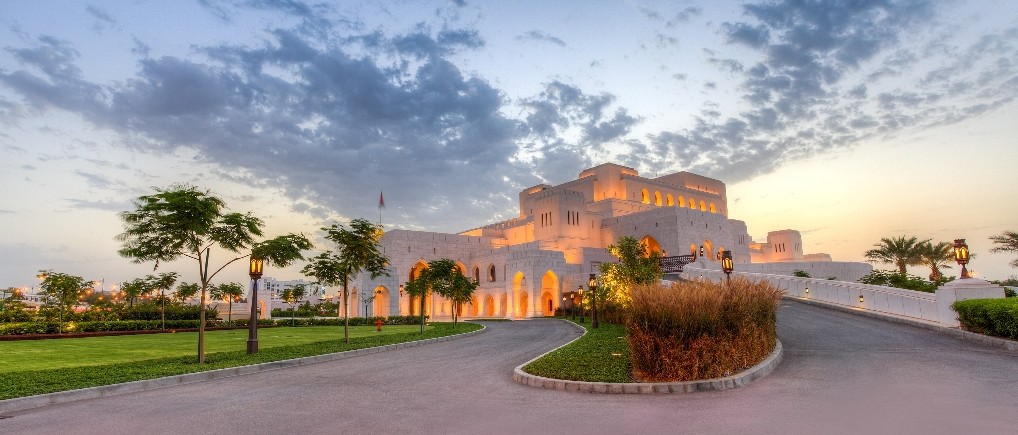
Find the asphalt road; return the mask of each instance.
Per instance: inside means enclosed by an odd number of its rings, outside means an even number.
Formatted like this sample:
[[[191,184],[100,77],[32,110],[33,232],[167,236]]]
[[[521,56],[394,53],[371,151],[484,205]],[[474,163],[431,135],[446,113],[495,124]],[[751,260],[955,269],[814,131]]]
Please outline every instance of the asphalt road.
[[[574,328],[556,320],[487,323],[488,332],[457,340],[326,363],[69,404],[22,412],[0,421],[0,434],[129,434],[330,433],[335,434],[444,433],[465,434],[488,433],[579,433],[882,434],[886,433],[981,434],[1018,433],[1018,352],[995,349],[922,329],[783,300],[779,309],[779,337],[785,348],[784,361],[773,373],[743,389],[682,395],[599,395],[530,388],[510,381],[513,367],[578,335]]]

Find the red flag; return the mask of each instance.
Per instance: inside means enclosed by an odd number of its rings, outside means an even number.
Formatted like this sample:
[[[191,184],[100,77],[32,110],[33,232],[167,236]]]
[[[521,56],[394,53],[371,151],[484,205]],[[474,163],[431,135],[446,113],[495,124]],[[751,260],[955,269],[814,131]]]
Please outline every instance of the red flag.
[[[384,196],[382,192],[380,190],[380,194],[378,206],[380,209],[383,208],[385,208]]]

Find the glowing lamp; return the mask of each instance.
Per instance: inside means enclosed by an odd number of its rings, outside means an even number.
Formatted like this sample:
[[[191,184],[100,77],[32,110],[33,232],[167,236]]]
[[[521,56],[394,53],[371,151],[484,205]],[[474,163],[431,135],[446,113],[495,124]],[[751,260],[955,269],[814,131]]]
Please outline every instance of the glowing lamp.
[[[721,252],[721,256],[722,268],[725,273],[730,275],[734,268],[734,265],[731,251],[727,250]]]
[[[805,290],[805,294],[808,295],[809,295],[810,291],[808,287],[806,287]]]
[[[971,276],[966,267],[970,256],[968,247],[964,239],[954,239],[954,253],[956,262],[962,266],[961,274],[960,278],[970,278]]]
[[[251,279],[256,280],[260,279],[263,275],[264,261],[263,259],[251,257],[250,261],[249,274]]]
[[[860,303],[864,303],[864,296],[860,294],[859,297],[859,301]]]

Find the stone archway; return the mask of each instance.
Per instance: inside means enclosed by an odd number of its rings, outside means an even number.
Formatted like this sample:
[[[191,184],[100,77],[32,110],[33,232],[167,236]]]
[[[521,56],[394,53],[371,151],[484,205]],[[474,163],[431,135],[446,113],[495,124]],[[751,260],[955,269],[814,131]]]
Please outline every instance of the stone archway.
[[[412,296],[408,296],[408,315],[415,316],[420,316],[420,299]],[[428,268],[427,263],[422,260],[420,260],[412,267],[408,275],[408,280],[413,281],[420,275],[421,271]],[[432,310],[433,296],[429,292],[425,301],[425,307],[424,311],[425,315],[432,316]]]
[[[644,256],[647,257],[654,253],[661,255],[663,251],[659,242],[653,237],[649,235],[645,235],[640,241],[640,243],[644,249]]]
[[[494,299],[492,295],[488,295],[485,299],[484,306],[484,317],[494,317],[495,311]]]
[[[520,318],[527,317],[528,312],[527,307],[527,301],[529,297],[526,290],[526,276],[521,272],[517,272],[513,278],[513,302],[516,304],[513,311],[515,316]]]
[[[542,277],[541,292],[541,311],[544,316],[553,316],[555,307],[558,305],[557,295],[560,294],[559,284],[559,280],[557,276],[552,270],[548,270]]]
[[[384,286],[379,285],[375,288],[374,293],[373,308],[372,315],[378,317],[386,317],[390,316],[390,304],[391,300],[390,291]]]

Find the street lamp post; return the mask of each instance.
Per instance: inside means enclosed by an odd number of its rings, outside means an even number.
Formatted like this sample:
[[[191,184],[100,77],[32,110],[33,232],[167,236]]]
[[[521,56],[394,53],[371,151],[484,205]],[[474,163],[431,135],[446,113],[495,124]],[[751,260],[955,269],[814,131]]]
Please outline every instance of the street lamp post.
[[[252,354],[257,353],[258,349],[257,327],[258,319],[258,281],[263,275],[264,260],[252,257],[250,261],[249,277],[253,280],[253,288],[251,297],[249,301],[251,305],[251,311],[249,325],[249,336],[247,342],[247,353]]]
[[[575,320],[576,316],[576,297],[574,294],[572,298],[573,306],[573,320]],[[580,301],[581,307],[582,309],[582,298],[583,288],[582,284],[579,284],[577,292],[578,292],[580,296]],[[581,318],[582,320],[582,315]]]
[[[591,326],[596,329],[599,325],[597,308],[596,304],[597,294],[596,290],[597,288],[596,276],[593,272],[589,275],[588,286],[591,294],[592,314],[592,321]]]
[[[580,322],[581,324],[585,322],[585,309],[583,305],[584,294],[584,290],[582,285],[580,285],[578,289],[580,304]]]
[[[733,260],[731,251],[727,250],[723,250],[721,254],[722,268],[726,276],[727,284],[731,285],[730,284],[730,275],[734,268]]]
[[[954,251],[956,262],[962,266],[960,278],[969,278],[971,277],[966,267],[969,260],[969,249],[964,239],[954,239]]]

